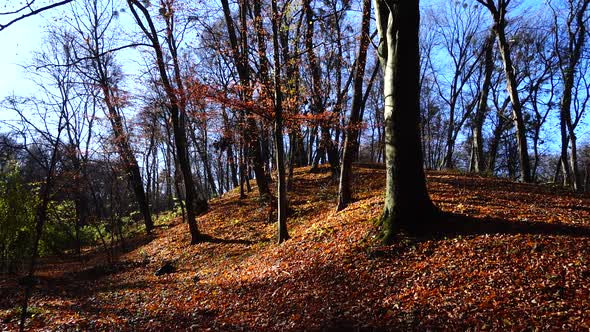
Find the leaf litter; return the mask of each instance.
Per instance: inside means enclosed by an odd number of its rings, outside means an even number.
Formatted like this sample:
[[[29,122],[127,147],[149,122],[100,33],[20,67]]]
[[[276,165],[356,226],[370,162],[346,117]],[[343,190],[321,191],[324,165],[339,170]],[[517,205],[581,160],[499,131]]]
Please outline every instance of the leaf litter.
[[[211,201],[210,212],[198,218],[199,229],[208,235],[209,241],[191,246],[188,226],[177,219],[158,229],[154,238],[139,240],[132,250],[119,255],[115,263],[107,264],[100,248],[87,248],[85,262],[64,258],[46,258],[39,269],[39,283],[31,300],[32,312],[28,327],[38,331],[95,330],[149,331],[154,330],[339,330],[581,330],[590,328],[590,206],[590,197],[543,185],[522,184],[500,179],[445,172],[428,172],[428,186],[432,199],[441,210],[448,213],[450,221],[440,220],[440,229],[453,229],[433,236],[403,237],[393,245],[383,246],[378,242],[376,224],[382,208],[384,171],[376,167],[356,167],[354,180],[355,202],[341,212],[334,212],[338,186],[327,172],[310,173],[308,168],[297,169],[289,196],[291,213],[289,223],[291,239],[280,245],[275,243],[275,225],[267,223],[268,210],[261,206],[255,190],[242,200],[236,190]],[[4,330],[16,330],[22,292],[15,275],[0,279],[0,326]],[[176,272],[159,276],[153,274],[165,262],[175,262]]]

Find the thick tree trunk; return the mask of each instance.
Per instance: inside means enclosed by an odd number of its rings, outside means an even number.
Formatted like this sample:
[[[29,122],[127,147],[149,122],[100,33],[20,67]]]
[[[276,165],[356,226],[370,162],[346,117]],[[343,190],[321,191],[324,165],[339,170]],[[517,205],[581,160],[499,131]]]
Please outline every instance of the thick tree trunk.
[[[173,104],[170,109],[173,127],[174,139],[176,147],[178,162],[183,179],[185,190],[185,194],[187,221],[191,235],[191,245],[200,242],[201,238],[195,219],[197,214],[201,213],[207,210],[207,202],[202,200],[197,200],[190,162],[186,137],[186,126],[184,114],[181,115],[177,107]]]
[[[208,202],[197,195],[192,172],[186,131],[187,127],[186,108],[186,97],[180,71],[180,67],[178,61],[177,46],[174,37],[171,23],[167,20],[167,36],[166,40],[172,56],[172,61],[174,73],[173,77],[176,83],[176,90],[170,83],[169,79],[162,79],[166,91],[171,103],[169,109],[171,113],[175,140],[177,148],[178,158],[185,186],[187,218],[191,235],[191,244],[195,244],[201,242],[201,236],[195,219],[197,215],[207,211],[208,207]],[[158,56],[158,66],[163,77],[166,72],[163,57]],[[169,21],[173,16],[173,8],[168,8],[169,15],[164,15]]]
[[[399,229],[420,233],[437,215],[438,211],[431,201],[427,191],[423,163],[422,148],[419,128],[420,112],[419,100],[420,96],[419,81],[419,0],[398,1],[390,0],[375,0],[375,10],[380,39],[379,56],[384,73],[385,123],[386,193],[384,211],[381,219],[383,230],[383,239],[385,243],[391,242]]]

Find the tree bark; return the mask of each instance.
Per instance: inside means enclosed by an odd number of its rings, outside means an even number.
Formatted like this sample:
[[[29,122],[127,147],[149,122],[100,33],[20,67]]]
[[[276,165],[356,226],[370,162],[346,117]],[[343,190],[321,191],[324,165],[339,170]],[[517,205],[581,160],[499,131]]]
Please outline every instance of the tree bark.
[[[378,54],[384,71],[384,95],[386,186],[384,210],[381,219],[384,243],[391,243],[397,231],[402,230],[413,232],[421,232],[437,216],[438,211],[431,201],[427,191],[423,162],[422,149],[419,126],[420,115],[419,60],[419,0],[398,1],[392,0],[375,0],[375,13],[380,39]]]
[[[510,47],[506,39],[505,27],[507,23],[505,17],[509,0],[498,0],[498,5],[494,4],[494,0],[476,0],[487,8],[488,8],[493,17],[494,23],[493,29],[496,35],[500,52],[504,66],[504,70],[507,82],[506,87],[512,103],[512,109],[513,119],[516,130],[520,167],[520,180],[524,182],[531,182],[530,162],[528,152],[528,146],[526,136],[526,130],[522,113],[522,107],[517,90],[518,86],[510,53]]]
[[[582,186],[577,160],[577,152],[575,128],[571,114],[572,94],[576,70],[581,58],[587,34],[585,13],[590,3],[590,0],[582,0],[580,8],[575,8],[574,2],[570,2],[570,10],[567,22],[567,43],[565,47],[560,46],[560,31],[558,27],[558,13],[554,10],[554,20],[555,24],[554,31],[555,48],[563,81],[563,93],[560,105],[561,152],[561,157],[563,161],[564,177],[570,184],[573,190],[577,191],[581,190]],[[571,150],[571,154],[568,162],[567,150],[568,148],[568,138]]]
[[[263,201],[268,201],[270,198],[270,191],[266,175],[264,169],[264,162],[262,156],[262,151],[260,145],[260,138],[256,122],[252,117],[248,117],[246,121],[246,126],[244,130],[244,142],[247,146],[248,156],[252,163],[260,196]],[[233,56],[240,82],[244,90],[241,97],[248,102],[251,98],[250,87],[251,81],[250,72],[248,64],[248,56],[247,49],[240,49],[235,29],[235,25],[230,10],[228,0],[221,1]],[[245,13],[247,5],[247,0],[240,0],[240,19],[244,25]],[[246,31],[243,32],[241,41],[242,48],[248,44]]]
[[[362,119],[360,115],[362,107],[363,97],[363,84],[367,55],[367,50],[369,46],[370,38],[369,34],[370,22],[371,0],[363,0],[363,7],[361,29],[361,36],[355,72],[352,107],[348,126],[346,132],[339,185],[338,195],[337,211],[344,209],[352,200],[351,180],[352,176],[352,164],[355,152],[357,151],[358,140],[358,136]]]
[[[278,244],[286,241],[289,237],[287,226],[287,206],[288,202],[287,198],[286,177],[284,158],[282,112],[282,93],[280,75],[281,77],[279,54],[279,43],[278,38],[280,23],[280,16],[278,12],[276,0],[271,0],[272,19],[274,72],[274,105],[275,121],[274,125],[275,147],[276,163],[278,176],[277,183],[277,193],[278,197],[277,202],[278,238]]]
[[[311,0],[305,0],[303,3],[303,9],[305,13],[307,26],[305,37],[306,51],[309,63],[312,81],[311,96],[311,113],[323,116],[320,120],[320,134],[321,139],[318,148],[318,153],[313,163],[313,169],[317,167],[322,156],[319,154],[321,150],[326,153],[333,175],[339,167],[339,158],[337,146],[334,144],[328,123],[331,121],[324,109],[324,104],[322,100],[322,94],[321,69],[316,54],[313,41],[314,29],[314,24],[315,20],[311,6]]]
[[[475,116],[473,128],[473,159],[474,171],[477,173],[482,173],[485,169],[485,164],[483,146],[483,126],[488,107],[488,98],[494,66],[493,55],[493,44],[495,37],[494,33],[492,30],[484,45],[485,49],[484,64],[484,80],[482,84],[481,92],[478,105]]]
[[[195,219],[197,214],[203,213],[208,209],[208,205],[207,201],[198,198],[196,194],[189,156],[186,131],[185,94],[184,87],[181,80],[176,45],[171,25],[169,20],[173,19],[173,9],[169,7],[166,8],[162,7],[162,11],[166,11],[166,15],[162,15],[166,18],[166,40],[173,59],[174,79],[176,82],[176,87],[174,87],[169,77],[167,68],[167,64],[164,58],[163,49],[159,39],[158,33],[154,25],[149,12],[139,0],[127,0],[128,6],[136,22],[150,41],[155,53],[157,68],[169,103],[167,107],[171,117],[177,157],[183,178],[185,187],[187,220],[191,236],[191,244],[195,244],[201,241],[201,236]],[[137,12],[139,8],[148,26],[146,26]]]

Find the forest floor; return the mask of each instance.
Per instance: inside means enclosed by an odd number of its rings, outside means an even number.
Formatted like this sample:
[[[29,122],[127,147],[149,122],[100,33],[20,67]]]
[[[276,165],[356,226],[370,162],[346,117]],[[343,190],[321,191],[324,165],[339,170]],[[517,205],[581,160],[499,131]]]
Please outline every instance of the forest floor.
[[[210,212],[198,218],[200,230],[211,237],[206,243],[190,245],[188,226],[175,219],[164,222],[152,238],[140,237],[129,242],[127,252],[121,253],[114,263],[108,264],[98,248],[87,250],[84,264],[74,259],[45,260],[39,269],[39,282],[32,300],[32,316],[27,324],[34,330],[204,331],[209,330],[353,330],[357,331],[421,330],[589,330],[590,323],[590,196],[569,193],[557,187],[515,183],[507,180],[441,172],[428,172],[428,187],[435,204],[448,214],[436,236],[404,238],[394,245],[382,247],[377,240],[374,223],[382,210],[384,170],[373,167],[356,167],[354,179],[355,202],[342,212],[334,212],[337,186],[328,173],[310,173],[308,168],[297,169],[290,198],[291,214],[289,221],[290,240],[279,245],[275,241],[276,225],[267,223],[267,210],[261,207],[255,191],[241,200],[236,190],[211,201]],[[0,279],[0,329],[13,330],[17,325],[17,308],[23,293],[14,276]],[[172,261],[178,270],[174,273],[157,276],[153,273],[166,261]]]

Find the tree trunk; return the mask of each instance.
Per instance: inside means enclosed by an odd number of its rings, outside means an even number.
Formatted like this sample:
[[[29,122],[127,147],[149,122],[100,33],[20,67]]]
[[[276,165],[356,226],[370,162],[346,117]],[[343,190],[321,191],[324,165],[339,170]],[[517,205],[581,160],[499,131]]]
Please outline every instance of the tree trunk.
[[[320,129],[321,139],[319,143],[318,151],[323,151],[327,154],[332,172],[335,174],[339,166],[339,159],[338,150],[333,141],[330,131],[329,122],[333,119],[330,119],[324,109],[324,104],[322,100],[322,93],[321,70],[316,54],[313,41],[314,29],[314,24],[315,20],[311,6],[311,0],[305,0],[303,3],[303,8],[305,12],[307,25],[305,39],[307,57],[308,57],[312,81],[311,101],[311,110],[313,114],[322,114],[323,118],[320,121]],[[318,154],[312,166],[316,168],[322,156]]]
[[[526,130],[522,113],[522,107],[518,92],[518,87],[512,62],[510,51],[510,47],[506,39],[505,28],[507,23],[505,17],[508,4],[511,0],[500,0],[497,7],[493,0],[476,0],[480,3],[487,7],[491,12],[494,22],[493,29],[497,38],[500,52],[504,66],[504,70],[507,82],[506,87],[512,103],[513,120],[515,125],[516,131],[518,149],[520,166],[520,180],[524,182],[531,182],[530,163],[528,153],[528,146],[526,136]]]
[[[234,150],[232,146],[234,141],[232,136],[230,136],[232,131],[231,125],[225,108],[223,106],[222,111],[222,115],[226,134],[224,137],[228,139],[229,143],[227,147],[227,159],[229,166],[231,170],[231,178],[232,184],[234,188],[240,185],[238,178],[238,167],[239,161],[236,161],[236,158],[234,154]],[[238,146],[238,151],[240,149]]]
[[[567,117],[563,111],[563,107],[560,107],[560,127],[561,141],[560,160],[564,161],[568,160],[568,147],[569,139],[567,131],[566,119]],[[571,173],[568,162],[562,163],[562,167],[564,172],[564,184],[567,184],[571,179]]]
[[[169,210],[174,208],[174,201],[172,187],[172,163],[171,159],[173,158],[171,151],[171,147],[166,143],[166,149],[164,154],[166,161],[166,170],[165,174],[166,180],[166,203]]]
[[[485,65],[484,79],[481,90],[481,92],[473,126],[473,155],[474,159],[473,163],[475,172],[480,173],[484,172],[485,164],[483,146],[483,126],[488,106],[487,102],[494,68],[493,49],[493,42],[495,38],[494,32],[492,30],[486,41],[485,47],[484,67]]]
[[[517,84],[512,63],[508,44],[505,38],[505,34],[503,25],[495,25],[500,27],[497,32],[500,46],[500,52],[503,59],[505,69],[505,73],[507,77],[507,89],[509,92],[513,107],[513,119],[515,123],[520,165],[520,179],[524,182],[531,182],[530,169],[530,165],[528,153],[528,146],[526,136],[526,129],[524,123],[522,112],[522,108],[518,94],[517,88]]]
[[[437,216],[438,211],[431,201],[427,191],[423,163],[422,148],[419,128],[420,114],[419,63],[419,1],[375,0],[375,12],[380,39],[379,56],[384,73],[385,159],[386,165],[386,180],[385,205],[381,220],[383,231],[383,241],[390,244],[399,229],[414,232],[420,232]]]
[[[366,107],[367,101],[372,90],[373,89],[373,85],[379,71],[379,65],[378,60],[374,68],[366,88],[365,87],[365,92],[361,104],[361,110],[359,119],[364,119],[364,114]],[[360,156],[360,152],[362,133],[363,128],[361,128],[358,135],[356,149],[354,153],[354,160],[358,160]],[[372,159],[372,153],[373,147],[371,143],[371,161]],[[373,141],[373,136],[371,136],[371,140]]]
[[[572,130],[570,132],[570,142],[571,154],[569,159],[571,172],[571,178],[570,182],[572,183],[574,191],[581,191],[582,187],[578,164],[577,155],[577,143],[576,136],[574,132],[572,126]]]
[[[559,39],[559,29],[555,27],[555,47],[564,84],[560,107],[561,151],[561,157],[564,162],[564,176],[569,182],[573,190],[577,191],[581,190],[582,185],[577,162],[577,151],[575,129],[571,114],[572,92],[574,85],[574,79],[576,74],[576,70],[581,58],[587,36],[585,12],[590,4],[590,0],[583,0],[577,13],[573,11],[575,10],[573,3],[570,3],[570,11],[567,21],[567,47],[562,47],[558,43]],[[569,140],[571,152],[568,166],[567,158],[568,138],[565,136],[569,136]],[[557,14],[554,10],[554,15],[555,25],[558,23]],[[561,52],[567,52],[562,56]]]
[[[360,115],[363,99],[363,82],[368,48],[370,40],[369,32],[370,22],[371,0],[363,0],[363,10],[361,28],[361,36],[357,61],[357,66],[355,72],[353,98],[349,123],[346,132],[340,178],[338,194],[338,201],[336,210],[339,211],[343,209],[349,204],[352,199],[351,181],[352,175],[352,164],[355,152],[357,151],[358,139],[358,135],[362,119]]]
[[[447,131],[446,144],[446,151],[445,155],[443,168],[450,169],[454,168],[453,156],[454,150],[454,145],[453,134],[455,130],[455,116],[456,98],[455,96],[451,96],[449,108],[449,123]]]
[[[210,189],[210,194],[214,195],[218,194],[210,164],[209,157],[207,150],[207,142],[205,141],[202,148],[198,141],[195,132],[195,128],[190,128],[190,133],[193,144],[203,163],[203,167],[205,168],[205,175],[207,184]]]
[[[116,147],[121,158],[140,211],[143,217],[147,233],[150,234],[153,228],[153,223],[138,163],[129,142],[128,134],[124,128],[123,121],[119,108],[116,101],[118,99],[117,92],[117,88],[113,85],[110,75],[109,68],[100,52],[100,46],[101,42],[98,38],[99,34],[96,30],[100,28],[94,25],[92,33],[94,45],[90,46],[89,50],[92,54],[96,83],[99,84],[103,94],[103,98],[116,141]]]
[[[29,302],[31,296],[35,285],[35,273],[36,265],[39,254],[39,247],[45,223],[46,223],[48,206],[50,201],[55,179],[55,171],[57,166],[59,145],[60,141],[60,136],[63,129],[62,125],[65,117],[65,113],[62,109],[59,116],[55,140],[52,144],[52,149],[46,175],[39,191],[40,199],[35,212],[35,231],[31,258],[25,281],[25,288],[23,300],[21,308],[21,314],[19,324],[19,331],[24,332]]]
[[[175,144],[176,146],[176,153],[184,182],[186,198],[186,207],[187,219],[191,236],[191,244],[195,244],[201,241],[201,236],[195,219],[197,214],[204,212],[208,209],[208,202],[197,197],[195,190],[188,149],[186,132],[185,93],[181,78],[180,69],[178,62],[177,47],[170,20],[173,19],[173,8],[164,8],[160,9],[167,14],[162,16],[166,19],[166,30],[167,36],[166,41],[172,56],[174,73],[174,79],[176,83],[176,87],[173,86],[168,74],[167,63],[164,58],[163,48],[160,43],[158,33],[154,25],[148,10],[139,0],[128,0],[128,6],[137,23],[152,44],[155,53],[157,66],[163,87],[166,93],[169,103],[167,107],[171,117]],[[144,24],[136,9],[140,10],[145,20]]]
[[[244,49],[244,45],[248,46],[247,37],[247,33],[243,33],[241,43],[243,49],[240,49],[235,29],[235,25],[230,10],[228,0],[221,0],[222,6],[230,43],[232,50],[232,55],[237,69],[240,83],[244,89],[242,93],[242,97],[244,101],[251,101],[251,95],[250,88],[251,80],[248,59],[247,49]],[[247,154],[253,165],[260,196],[263,201],[268,201],[270,198],[270,191],[266,175],[264,171],[264,163],[260,143],[260,138],[256,122],[252,117],[248,117],[246,121],[246,127],[244,131],[244,141],[247,147],[248,154]],[[245,13],[247,5],[247,0],[240,0],[240,19],[243,26],[245,17]]]
[[[498,122],[493,131],[492,139],[489,145],[488,154],[488,160],[486,168],[486,172],[492,175],[495,173],[497,156],[501,138],[505,130],[506,123],[505,110],[511,100],[508,97],[503,103],[496,111],[497,120]]]
[[[286,186],[284,156],[282,114],[282,96],[280,75],[279,46],[278,38],[280,23],[280,16],[278,13],[276,0],[271,0],[272,14],[273,45],[274,71],[274,101],[275,123],[274,129],[275,141],[276,163],[278,176],[277,183],[277,193],[278,197],[277,201],[278,237],[278,244],[290,239],[287,228],[287,190]]]

